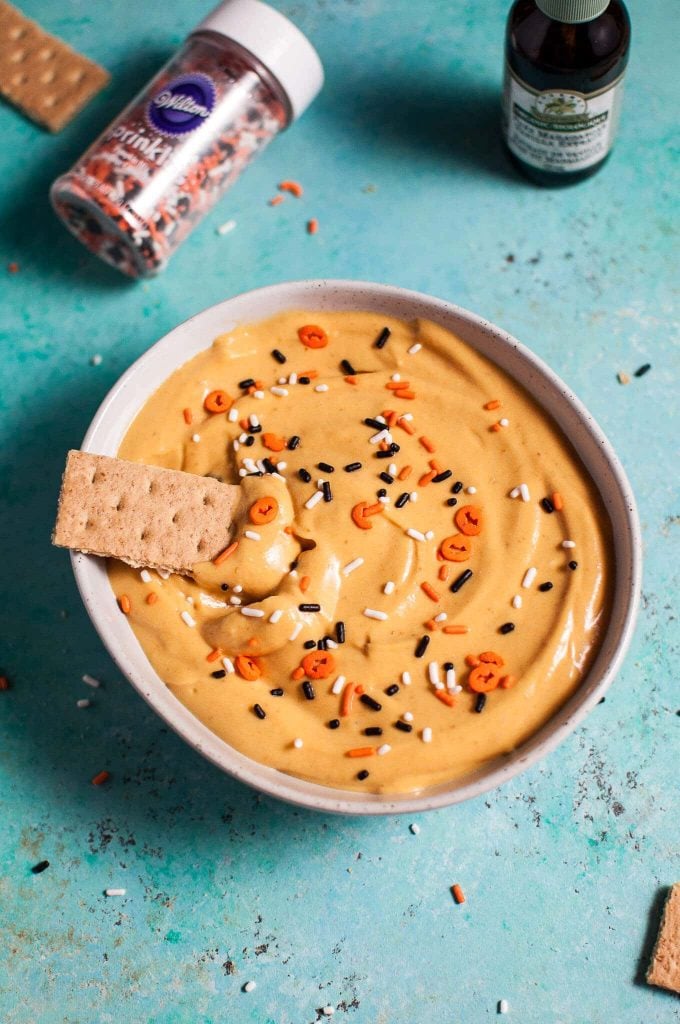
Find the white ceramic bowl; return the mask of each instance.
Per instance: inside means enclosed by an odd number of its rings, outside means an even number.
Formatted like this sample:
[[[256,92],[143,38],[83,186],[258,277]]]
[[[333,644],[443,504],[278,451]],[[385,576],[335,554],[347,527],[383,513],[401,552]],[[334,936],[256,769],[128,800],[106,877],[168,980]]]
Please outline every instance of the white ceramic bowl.
[[[574,730],[605,693],[622,661],[632,634],[637,610],[641,575],[641,543],[633,493],[613,449],[591,416],[561,380],[531,352],[501,329],[450,303],[396,287],[353,281],[314,280],[279,284],[236,296],[201,312],[166,335],[133,364],[110,391],[95,416],[83,442],[83,450],[114,457],[133,418],[144,403],[170,373],[212,343],[213,338],[240,323],[256,321],[288,309],[331,310],[367,310],[405,319],[425,317],[451,330],[521,383],[550,413],[574,445],[599,490],[612,523],[615,569],[614,593],[610,620],[598,655],[576,693],[555,716],[519,749],[462,780],[410,794],[385,796],[333,789],[286,775],[246,757],[215,735],[176,699],[154,671],[124,616],[119,615],[103,560],[79,554],[72,555],[74,573],[85,606],[104,643],[123,673],[154,709],[191,746],[235,778],[277,798],[317,810],[362,815],[427,810],[470,799],[506,781],[549,753]]]

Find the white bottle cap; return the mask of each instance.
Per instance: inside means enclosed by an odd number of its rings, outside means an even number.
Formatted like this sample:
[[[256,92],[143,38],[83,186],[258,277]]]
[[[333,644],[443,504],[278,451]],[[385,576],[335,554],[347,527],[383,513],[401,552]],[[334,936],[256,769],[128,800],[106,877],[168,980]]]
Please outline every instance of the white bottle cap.
[[[315,98],[323,84],[324,77],[322,64],[315,49],[299,29],[283,15],[260,0],[224,0],[191,33],[208,30],[218,33],[238,43],[266,67],[277,80],[288,97],[292,109],[293,119],[297,119]]]

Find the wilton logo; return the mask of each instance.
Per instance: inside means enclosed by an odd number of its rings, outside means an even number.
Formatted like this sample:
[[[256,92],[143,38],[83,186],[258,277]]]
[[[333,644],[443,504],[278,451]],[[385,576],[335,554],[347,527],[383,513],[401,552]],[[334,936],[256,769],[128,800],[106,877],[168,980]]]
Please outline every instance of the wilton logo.
[[[194,130],[202,124],[212,111],[215,101],[215,89],[213,83],[207,76],[200,74],[183,75],[170,82],[151,100],[148,110],[148,117],[154,128],[167,135],[174,136],[186,134]]]

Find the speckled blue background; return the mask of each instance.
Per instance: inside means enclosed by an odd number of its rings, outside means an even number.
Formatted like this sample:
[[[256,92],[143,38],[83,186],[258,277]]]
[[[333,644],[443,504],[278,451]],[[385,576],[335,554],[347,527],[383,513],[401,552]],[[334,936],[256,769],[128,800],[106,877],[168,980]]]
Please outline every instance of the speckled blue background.
[[[505,1],[302,0],[280,4],[316,42],[327,67],[327,87],[300,124],[272,145],[155,281],[132,284],[90,257],[61,227],[48,209],[47,189],[202,16],[204,4],[23,0],[26,12],[111,69],[113,82],[61,135],[51,138],[5,106],[0,111],[0,321],[2,670],[14,687],[1,695],[0,1019],[5,1023],[311,1024],[328,1003],[347,1024],[473,1024],[495,1018],[499,998],[510,1002],[509,1020],[530,1024],[666,1024],[679,1018],[678,998],[640,983],[665,887],[679,878],[677,595],[678,342],[672,317],[677,268],[677,209],[673,209],[671,138],[677,110],[677,5],[661,0],[633,3],[634,41],[619,146],[603,173],[570,191],[541,191],[518,179],[505,163],[496,132]],[[199,309],[250,287],[307,276],[357,277],[394,283],[444,296],[505,326],[547,360],[585,400],[619,451],[639,498],[646,558],[643,609],[633,648],[606,701],[549,760],[484,799],[418,818],[421,834],[410,834],[408,818],[346,820],[302,812],[260,797],[217,772],[166,729],[114,669],[80,605],[65,552],[50,549],[49,537],[64,452],[79,443],[94,411],[122,370],[164,332]],[[265,203],[282,176],[303,181],[305,197],[272,210]],[[622,388],[615,375],[650,361],[652,371]],[[457,908],[447,891],[454,881],[464,886],[468,903]],[[94,789],[88,780],[103,767],[113,774],[108,786]],[[105,680],[98,693],[79,682],[84,671]],[[303,229],[308,216],[319,217],[321,231],[311,239]],[[238,225],[221,238],[214,227],[232,217]],[[126,887],[125,898],[105,899],[108,886]],[[51,867],[36,877],[29,869],[45,857]],[[82,696],[94,699],[89,711],[75,708]]]

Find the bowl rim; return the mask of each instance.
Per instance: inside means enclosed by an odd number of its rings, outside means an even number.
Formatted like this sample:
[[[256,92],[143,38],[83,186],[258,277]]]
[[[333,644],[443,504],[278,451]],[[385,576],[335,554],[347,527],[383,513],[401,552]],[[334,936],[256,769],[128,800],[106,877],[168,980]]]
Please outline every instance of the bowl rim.
[[[100,404],[83,439],[81,450],[114,455],[118,445],[101,443],[127,390],[134,385],[152,362],[181,343],[182,336],[201,329],[201,321],[222,315],[226,325],[257,320],[257,316],[239,317],[232,312],[234,307],[280,302],[279,310],[308,308],[333,310],[343,305],[310,306],[320,295],[345,293],[357,299],[353,308],[361,310],[361,295],[379,303],[416,307],[417,314],[438,322],[458,320],[499,346],[501,356],[515,359],[563,404],[562,413],[576,418],[591,443],[593,457],[599,457],[617,492],[611,497],[624,529],[614,536],[615,571],[610,618],[598,653],[577,690],[545,724],[516,750],[456,782],[404,794],[376,794],[337,789],[286,774],[243,755],[211,731],[182,704],[153,670],[127,621],[115,615],[115,600],[101,601],[102,595],[113,596],[104,560],[72,551],[71,562],[78,589],[95,629],[121,672],[166,724],[209,761],[234,778],[266,794],[299,806],[328,813],[371,815],[420,812],[455,804],[478,796],[505,783],[547,755],[571,734],[603,697],[623,661],[633,634],[638,610],[642,570],[642,543],[635,501],[630,483],[608,439],[588,410],[547,364],[501,327],[453,303],[413,290],[368,281],[335,279],[312,279],[274,284],[244,292],[210,306],[181,322],[140,355],[118,379]],[[124,426],[121,437],[148,397],[180,366],[210,344],[214,335],[178,360],[173,350],[162,376],[155,375],[151,389],[148,385]],[[585,465],[611,516],[608,499],[589,466]],[[136,658],[115,637],[125,629],[126,639]],[[140,656],[146,663],[144,673],[134,663]],[[563,431],[557,412],[546,409]],[[384,314],[409,318],[403,313],[384,310]],[[489,357],[515,380],[514,373]],[[545,409],[539,397],[533,397]]]

